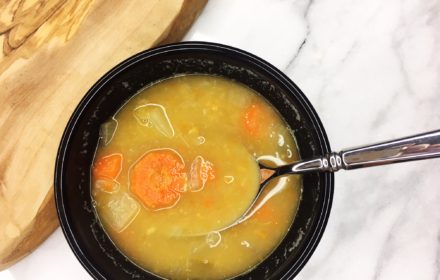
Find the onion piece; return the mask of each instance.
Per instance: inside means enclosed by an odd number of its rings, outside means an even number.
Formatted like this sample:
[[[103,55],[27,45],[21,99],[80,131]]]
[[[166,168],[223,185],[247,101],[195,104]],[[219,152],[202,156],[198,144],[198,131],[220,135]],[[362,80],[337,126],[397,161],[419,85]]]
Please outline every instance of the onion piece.
[[[166,137],[171,138],[175,135],[174,129],[164,107],[158,104],[145,104],[135,108],[133,113],[135,118],[140,125],[147,127],[153,127]]]

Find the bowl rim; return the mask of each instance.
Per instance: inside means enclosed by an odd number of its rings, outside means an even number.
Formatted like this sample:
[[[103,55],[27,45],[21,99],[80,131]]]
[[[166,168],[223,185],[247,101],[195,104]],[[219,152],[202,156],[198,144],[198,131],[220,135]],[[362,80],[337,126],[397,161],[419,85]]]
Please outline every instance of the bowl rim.
[[[84,110],[95,96],[100,93],[100,89],[120,73],[124,71],[133,65],[151,57],[176,51],[183,50],[202,51],[206,50],[211,51],[217,51],[222,54],[238,56],[255,67],[262,69],[286,88],[297,93],[296,97],[309,115],[318,136],[319,144],[325,153],[331,152],[330,144],[322,123],[317,113],[302,91],[292,82],[288,76],[268,62],[259,57],[248,52],[235,47],[212,42],[194,41],[187,41],[160,46],[140,52],[130,57],[116,65],[99,79],[86,93],[76,107],[67,123],[60,142],[56,158],[54,180],[54,187],[55,201],[58,218],[64,235],[71,249],[78,260],[90,275],[95,278],[105,279],[105,278],[82,250],[77,241],[74,233],[68,222],[65,208],[63,195],[64,169],[64,161],[73,132]],[[292,265],[280,279],[292,279],[300,272],[316,249],[322,237],[328,221],[332,204],[334,188],[334,174],[326,172],[324,176],[323,201],[322,208],[316,223],[310,234],[309,240]]]

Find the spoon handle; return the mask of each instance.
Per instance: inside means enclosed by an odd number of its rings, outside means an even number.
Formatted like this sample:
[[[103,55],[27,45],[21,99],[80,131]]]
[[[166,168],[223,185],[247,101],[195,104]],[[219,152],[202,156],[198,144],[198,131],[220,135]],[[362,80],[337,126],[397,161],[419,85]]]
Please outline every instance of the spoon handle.
[[[322,157],[307,160],[284,166],[277,170],[277,175],[288,174],[295,174],[313,172],[320,172],[324,171],[333,172],[343,169],[347,170],[409,161],[426,159],[440,157],[440,130],[433,131],[376,144],[359,147],[338,152],[333,152]]]

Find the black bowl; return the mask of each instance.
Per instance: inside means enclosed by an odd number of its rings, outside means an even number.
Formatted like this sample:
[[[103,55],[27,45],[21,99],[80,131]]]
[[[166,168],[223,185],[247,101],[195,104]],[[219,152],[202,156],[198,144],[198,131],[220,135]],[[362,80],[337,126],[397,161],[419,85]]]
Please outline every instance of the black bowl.
[[[314,109],[301,91],[287,76],[265,61],[253,55],[238,49],[223,45],[201,42],[186,42],[161,47],[142,52],[122,62],[106,74],[90,89],[77,107],[69,121],[61,141],[57,157],[55,175],[55,195],[58,214],[63,231],[71,248],[86,270],[96,279],[129,279],[133,278],[156,279],[160,278],[140,268],[129,260],[117,249],[104,231],[95,214],[91,199],[90,168],[98,142],[100,125],[115,113],[125,101],[145,86],[157,81],[180,74],[208,74],[226,77],[244,84],[258,92],[275,107],[294,131],[301,157],[308,158],[330,152],[330,146],[323,127]],[[322,235],[328,219],[333,195],[334,178],[332,173],[317,173],[304,176],[302,198],[296,217],[290,230],[276,250],[264,261],[248,273],[236,277],[236,279],[292,279],[306,263],[315,249]]]

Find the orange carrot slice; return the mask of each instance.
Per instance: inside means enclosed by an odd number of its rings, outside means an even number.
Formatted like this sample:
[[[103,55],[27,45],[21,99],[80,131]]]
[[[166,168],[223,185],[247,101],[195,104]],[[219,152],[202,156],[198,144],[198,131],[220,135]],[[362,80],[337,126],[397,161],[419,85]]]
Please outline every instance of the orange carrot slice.
[[[133,194],[136,195],[145,206],[152,209],[159,209],[171,207],[180,199],[180,192],[185,191],[187,183],[187,176],[185,172],[185,167],[182,159],[175,151],[168,149],[152,150],[141,157],[132,168],[130,176],[130,189]]]
[[[243,118],[243,122],[244,128],[247,133],[252,136],[258,136],[262,134],[268,127],[272,123],[274,118],[273,113],[269,110],[268,106],[263,106],[266,104],[260,104],[256,103],[249,106],[246,110]]]
[[[263,168],[261,169],[260,170],[260,183],[263,183],[265,181],[275,173],[275,171],[268,169]]]
[[[106,156],[99,159],[95,162],[93,169],[93,174],[95,178],[99,179],[106,178],[115,180],[119,175],[121,171],[122,167],[122,162],[123,158],[121,154],[113,154]]]

